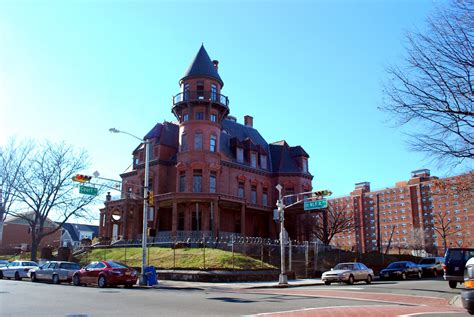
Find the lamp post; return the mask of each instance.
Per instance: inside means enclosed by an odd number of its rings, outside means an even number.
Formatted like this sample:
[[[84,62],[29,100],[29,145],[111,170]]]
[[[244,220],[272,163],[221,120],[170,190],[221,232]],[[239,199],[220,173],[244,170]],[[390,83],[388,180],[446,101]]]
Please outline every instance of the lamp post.
[[[139,140],[145,144],[145,169],[144,186],[143,212],[142,249],[142,259],[141,272],[140,285],[146,285],[145,274],[145,268],[147,265],[147,237],[148,215],[148,198],[149,172],[149,149],[150,139],[142,139],[128,132],[119,130],[115,128],[111,128],[108,130],[112,133],[123,133],[133,137]]]
[[[284,243],[285,237],[284,231],[285,233],[284,224],[284,210],[285,206],[283,203],[283,199],[281,191],[282,187],[279,183],[276,187],[279,193],[279,198],[277,202],[278,213],[280,220],[280,240],[281,262],[281,272],[279,276],[279,285],[284,286],[288,285],[288,281],[285,268],[285,247]]]
[[[283,187],[279,184],[275,186],[279,193],[279,197],[277,201],[276,205],[278,209],[278,214],[280,222],[280,238],[281,260],[281,272],[279,276],[279,285],[283,287],[288,286],[288,279],[286,274],[285,259],[285,243],[286,241],[284,223],[284,212],[285,208],[289,208],[303,202],[307,201],[306,196],[310,194],[314,197],[322,198],[326,196],[330,196],[332,192],[328,190],[319,190],[312,192],[304,192],[282,196],[282,192]],[[288,204],[290,205],[284,205],[283,200],[284,198],[288,198],[291,197],[296,197],[298,201]],[[315,206],[309,207],[305,206],[304,209],[307,210],[322,208],[321,207]],[[297,198],[303,196],[299,199]]]

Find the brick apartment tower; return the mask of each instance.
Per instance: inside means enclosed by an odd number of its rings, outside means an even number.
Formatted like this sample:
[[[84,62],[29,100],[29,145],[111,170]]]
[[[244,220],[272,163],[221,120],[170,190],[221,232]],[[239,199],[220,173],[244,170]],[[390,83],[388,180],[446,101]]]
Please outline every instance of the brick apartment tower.
[[[152,140],[150,155],[150,185],[155,195],[155,206],[149,215],[148,227],[154,229],[161,239],[185,239],[189,237],[212,237],[233,235],[277,238],[279,226],[272,219],[277,197],[275,186],[280,183],[283,187],[283,194],[297,193],[311,190],[312,177],[308,169],[308,155],[301,146],[290,147],[284,140],[269,144],[253,126],[253,117],[246,115],[242,125],[235,118],[230,116],[229,99],[221,93],[224,83],[218,72],[218,61],[212,61],[202,45],[196,56],[180,81],[181,92],[174,97],[171,111],[178,121],[159,123],[144,137]],[[110,194],[106,198],[105,206],[100,212],[100,237],[111,239],[141,239],[144,168],[144,146],[142,142],[133,152],[133,165],[131,170],[121,174],[122,185],[120,198],[114,200]],[[303,212],[301,205],[287,211],[287,229],[292,239],[297,237],[296,215]]]
[[[363,252],[382,252],[397,253],[407,253],[424,255],[424,250],[428,253],[440,255],[444,254],[444,242],[441,235],[442,227],[451,228],[443,231],[448,234],[446,241],[447,247],[474,247],[474,207],[471,192],[464,197],[454,194],[447,194],[433,184],[439,178],[431,175],[428,169],[412,171],[410,180],[397,182],[395,186],[375,190],[371,190],[369,182],[357,183],[350,195],[331,199],[329,203],[335,210],[346,211],[353,219],[356,229],[348,230],[335,236],[331,244],[340,248]],[[443,181],[454,184],[468,184],[474,182],[474,173],[469,173],[442,179]]]

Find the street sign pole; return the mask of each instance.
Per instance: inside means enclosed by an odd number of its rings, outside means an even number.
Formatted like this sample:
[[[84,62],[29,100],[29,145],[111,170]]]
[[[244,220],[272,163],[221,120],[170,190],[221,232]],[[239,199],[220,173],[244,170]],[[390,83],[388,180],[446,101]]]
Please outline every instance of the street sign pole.
[[[276,187],[279,193],[279,198],[277,202],[278,212],[278,213],[280,217],[280,238],[281,260],[281,272],[279,276],[279,285],[283,286],[287,286],[288,285],[288,281],[285,268],[285,247],[284,243],[285,238],[284,219],[284,207],[282,193],[281,194],[282,187],[279,183]]]

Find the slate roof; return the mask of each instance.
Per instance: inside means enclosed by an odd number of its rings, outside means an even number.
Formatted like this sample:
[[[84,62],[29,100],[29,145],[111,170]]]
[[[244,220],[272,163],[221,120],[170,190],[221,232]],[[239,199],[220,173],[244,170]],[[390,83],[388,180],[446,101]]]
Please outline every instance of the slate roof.
[[[266,141],[256,129],[236,122],[235,120],[225,119],[222,122],[222,131],[220,141],[220,151],[235,159],[235,155],[231,145],[237,141],[242,147],[251,142],[250,148],[254,150],[261,148],[268,157],[268,171],[276,173],[280,172],[287,173],[301,173],[301,169],[297,164],[296,157],[301,156],[310,157],[301,146],[290,147],[285,141],[281,141],[269,144]]]
[[[301,168],[297,164],[296,157],[301,156],[309,157],[309,155],[305,152],[301,146],[291,147],[284,141],[279,141],[269,145],[274,172],[291,173],[297,172],[301,172]]]
[[[215,79],[219,81],[222,87],[224,84],[216,68],[213,64],[210,58],[203,45],[202,45],[194,59],[186,71],[182,79],[183,80],[194,77],[209,77]]]
[[[29,223],[27,219],[29,219],[33,220],[33,218],[35,214],[32,210],[31,212],[27,212],[23,214],[22,213],[22,217],[20,217],[12,215],[7,215],[6,219],[5,219],[4,223],[12,224],[29,225]],[[45,221],[44,226],[46,228],[56,228],[57,224],[53,221],[51,221],[48,217]]]
[[[82,231],[86,231],[93,232],[93,237],[98,237],[99,230],[99,226],[83,224],[65,223],[64,223],[62,227],[65,231],[66,229],[73,240],[74,241],[79,241],[79,232]]]
[[[179,126],[171,122],[166,121],[163,123],[157,123],[144,137],[144,139],[150,139],[152,138],[156,140],[154,144],[160,144],[168,146],[177,149],[179,148],[179,144],[178,140],[179,134]],[[140,149],[142,145],[140,145],[133,151]]]

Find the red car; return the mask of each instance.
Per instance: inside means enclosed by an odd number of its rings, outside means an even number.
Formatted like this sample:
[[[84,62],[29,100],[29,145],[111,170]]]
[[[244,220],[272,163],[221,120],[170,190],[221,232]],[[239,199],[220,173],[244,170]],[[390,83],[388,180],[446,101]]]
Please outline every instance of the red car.
[[[132,287],[137,281],[138,276],[135,270],[121,263],[113,261],[95,261],[97,262],[92,262],[80,270],[74,273],[73,278],[73,284],[77,286],[91,284],[96,284],[98,287],[103,288],[110,285],[123,285],[126,287]]]

